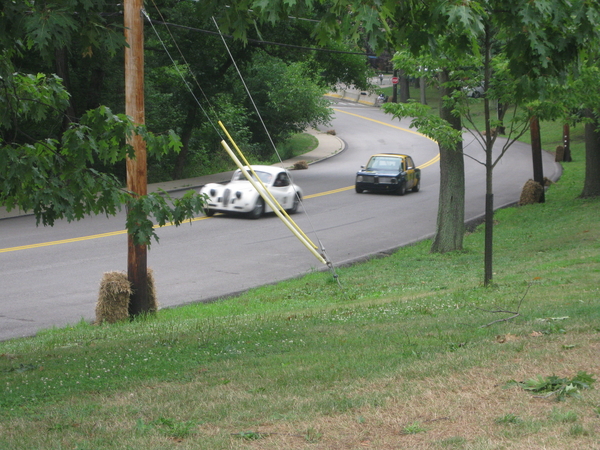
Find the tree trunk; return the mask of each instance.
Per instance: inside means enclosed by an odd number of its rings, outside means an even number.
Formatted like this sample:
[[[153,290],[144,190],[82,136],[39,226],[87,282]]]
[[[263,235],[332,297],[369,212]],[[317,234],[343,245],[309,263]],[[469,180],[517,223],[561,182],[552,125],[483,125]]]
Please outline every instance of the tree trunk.
[[[196,102],[190,102],[185,122],[182,128],[181,139],[182,147],[178,155],[177,155],[173,172],[173,179],[177,180],[183,178],[183,171],[186,164],[189,151],[189,143],[193,133],[198,109]]]
[[[66,47],[56,48],[54,53],[55,59],[55,66],[56,74],[62,79],[63,85],[67,91],[71,92],[71,87],[68,62],[68,55]],[[73,102],[73,96],[71,95],[69,99],[69,104],[67,108],[66,113],[63,118],[62,128],[64,132],[68,128],[69,124],[75,120],[76,114]]]
[[[586,110],[585,115],[590,118],[593,118],[593,122],[585,124],[585,137],[586,163],[584,185],[581,197],[584,198],[596,197],[600,196],[600,132],[598,132],[599,123],[597,118],[591,110]]]
[[[486,173],[485,221],[484,250],[484,286],[489,286],[493,278],[493,234],[494,218],[493,177],[493,145],[495,141],[492,130],[491,123],[490,101],[487,95],[487,91],[491,78],[491,51],[490,28],[486,23],[485,31],[484,84],[485,88],[484,97],[485,145],[486,159],[485,163]]]
[[[464,234],[464,212],[465,190],[464,163],[462,141],[453,148],[440,147],[440,185],[436,235],[433,241],[430,251],[434,253],[443,253],[458,250],[462,250]],[[450,123],[454,129],[461,130],[461,119],[451,113],[451,109],[441,106],[440,111],[440,117]],[[451,95],[451,89],[446,86],[449,76],[447,71],[442,71],[440,75],[441,79],[441,97]]]
[[[543,187],[544,184],[542,153],[539,120],[535,115],[530,121],[530,131],[533,166],[533,180],[538,183]],[[545,200],[545,195],[543,189],[539,202],[544,204]]]
[[[101,95],[103,91],[104,87],[104,81],[105,73],[104,69],[100,66],[96,66],[92,69],[88,87],[87,96],[86,109],[94,109],[99,107],[101,103]]]
[[[410,97],[409,86],[409,81],[408,77],[406,77],[403,71],[400,71],[399,83],[400,85],[400,102],[403,103],[407,103]]]

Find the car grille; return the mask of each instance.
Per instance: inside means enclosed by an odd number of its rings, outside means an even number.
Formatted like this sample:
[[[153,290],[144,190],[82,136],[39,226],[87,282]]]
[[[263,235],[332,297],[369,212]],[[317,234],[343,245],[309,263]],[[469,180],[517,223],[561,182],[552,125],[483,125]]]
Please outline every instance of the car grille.
[[[384,184],[395,184],[395,181],[391,181],[396,179],[391,177],[371,176],[364,176],[363,174],[363,181],[361,181],[365,183]]]
[[[223,201],[222,199],[223,206],[227,206],[228,205],[231,192],[230,189],[225,189],[224,193],[223,194]]]

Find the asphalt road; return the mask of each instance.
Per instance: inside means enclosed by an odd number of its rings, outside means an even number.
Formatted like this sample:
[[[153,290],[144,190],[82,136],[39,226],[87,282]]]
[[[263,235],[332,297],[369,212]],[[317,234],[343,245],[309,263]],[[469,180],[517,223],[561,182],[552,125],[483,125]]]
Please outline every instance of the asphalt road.
[[[432,236],[435,230],[439,184],[439,165],[436,161],[437,144],[409,129],[408,123],[391,119],[375,107],[340,101],[335,107],[335,118],[331,127],[346,144],[345,150],[337,156],[313,165],[309,169],[293,172],[295,182],[303,188],[305,194],[304,209],[293,217],[313,241],[322,243],[329,258],[335,266],[359,260]],[[113,218],[93,217],[74,223],[60,222],[51,228],[36,227],[34,218],[29,216],[6,219],[1,222],[0,250],[10,248],[15,251],[0,252],[0,340],[33,335],[40,329],[65,326],[83,320],[93,320],[100,280],[105,271],[126,270],[127,240],[124,230],[125,216],[121,214]],[[324,267],[289,231],[273,214],[256,221],[217,215],[211,218],[200,218],[180,227],[165,227],[159,230],[160,242],[152,244],[148,254],[148,265],[154,270],[159,303],[163,307],[208,301],[227,296],[258,286],[298,276]],[[422,167],[421,192],[398,196],[353,192],[354,174],[374,152],[401,152],[411,154],[417,165]],[[517,202],[524,183],[532,177],[531,154],[528,146],[519,143],[508,151],[495,170],[494,185],[496,208]],[[466,157],[466,218],[471,219],[483,216],[485,167]],[[549,154],[544,154],[544,172],[550,178],[558,178],[560,168]],[[472,158],[483,159],[483,151],[467,135],[464,149]]]

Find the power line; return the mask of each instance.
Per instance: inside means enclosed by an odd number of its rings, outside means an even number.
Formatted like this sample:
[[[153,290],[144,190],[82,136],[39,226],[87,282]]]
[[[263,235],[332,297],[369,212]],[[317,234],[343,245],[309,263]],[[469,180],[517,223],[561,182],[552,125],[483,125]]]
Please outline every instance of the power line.
[[[308,47],[262,40],[247,38],[248,42],[261,45],[272,45],[293,48],[301,50],[319,51],[321,52],[345,54],[368,56],[376,56],[375,54],[363,52],[354,52],[321,48]],[[157,24],[175,27],[191,31],[203,33],[218,36],[222,36],[217,32],[211,31],[183,25],[176,24],[168,22],[156,20],[146,17],[147,20],[152,24]],[[224,38],[233,39],[233,36],[229,35],[222,35]]]

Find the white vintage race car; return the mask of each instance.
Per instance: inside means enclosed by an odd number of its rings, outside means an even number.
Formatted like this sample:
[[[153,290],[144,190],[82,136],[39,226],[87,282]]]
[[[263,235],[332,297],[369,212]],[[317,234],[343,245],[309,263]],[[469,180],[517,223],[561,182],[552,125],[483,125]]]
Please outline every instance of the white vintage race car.
[[[215,212],[228,213],[239,213],[244,214],[253,219],[258,219],[264,213],[273,211],[271,207],[266,203],[253,186],[246,178],[239,168],[234,173],[230,182],[226,184],[209,183],[201,188],[200,194],[205,194],[208,198],[205,213],[208,217],[213,216]],[[295,213],[302,198],[302,191],[299,186],[293,184],[290,173],[285,169],[274,166],[253,165],[251,167],[270,193],[288,213]],[[264,189],[261,184],[257,181],[260,191]],[[253,173],[246,167],[249,173]]]

